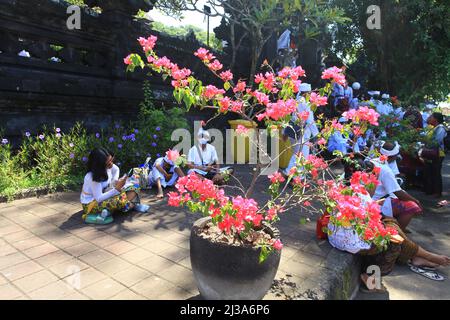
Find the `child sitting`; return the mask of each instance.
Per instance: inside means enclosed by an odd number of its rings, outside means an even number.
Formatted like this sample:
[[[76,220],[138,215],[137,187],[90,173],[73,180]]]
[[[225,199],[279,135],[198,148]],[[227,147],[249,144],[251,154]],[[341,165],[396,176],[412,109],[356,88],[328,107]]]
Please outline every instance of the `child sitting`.
[[[163,187],[165,188],[168,186],[174,186],[179,177],[183,177],[184,175],[183,171],[174,163],[166,153],[166,156],[158,158],[154,163],[151,173],[149,176],[149,185],[156,185],[158,189],[157,198],[163,198]]]

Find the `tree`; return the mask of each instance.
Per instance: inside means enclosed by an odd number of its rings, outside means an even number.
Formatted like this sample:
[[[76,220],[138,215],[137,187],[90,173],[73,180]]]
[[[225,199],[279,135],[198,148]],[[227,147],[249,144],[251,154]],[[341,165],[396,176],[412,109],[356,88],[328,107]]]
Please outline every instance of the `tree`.
[[[359,1],[343,0],[332,0],[333,5],[345,8],[345,13],[353,22],[338,29],[333,49],[335,54],[347,58],[350,63],[350,72],[354,61],[361,61],[360,57],[365,57],[367,64],[377,66],[372,70],[368,72],[368,85],[373,89],[380,89],[399,96],[401,100],[414,103],[429,99],[444,100],[449,93],[450,69],[450,2],[446,0],[432,0],[428,1],[414,0],[386,0],[382,1],[364,0]],[[381,6],[381,30],[370,30],[367,26],[367,8],[373,4]]]
[[[333,6],[329,6],[328,1],[322,0],[255,0],[251,1],[245,0],[207,0],[206,4],[211,7],[211,16],[221,16],[230,29],[232,52],[232,65],[236,60],[236,56],[244,38],[250,41],[251,63],[249,78],[252,82],[257,68],[258,61],[264,46],[270,38],[286,28],[298,26],[303,29],[305,35],[311,37],[318,36],[323,29],[322,26],[338,23],[343,23],[347,20],[343,15],[343,11]],[[204,12],[198,0],[160,0],[154,5],[170,16],[181,17],[184,12],[191,11]],[[237,27],[244,31],[237,39],[235,31]]]

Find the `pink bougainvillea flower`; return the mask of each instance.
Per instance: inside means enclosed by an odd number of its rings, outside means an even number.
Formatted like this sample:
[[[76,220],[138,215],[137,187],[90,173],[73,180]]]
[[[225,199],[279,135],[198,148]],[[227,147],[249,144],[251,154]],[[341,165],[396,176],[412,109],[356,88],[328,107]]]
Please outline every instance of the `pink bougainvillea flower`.
[[[167,158],[171,161],[175,162],[180,156],[179,152],[177,150],[173,150],[169,149],[166,153]]]
[[[157,37],[152,35],[151,36],[147,38],[141,37],[138,40],[139,42],[145,52],[152,51],[156,43],[157,39]]]
[[[268,176],[272,184],[278,183],[282,183],[286,180],[285,179],[280,172],[276,172],[273,174]]]
[[[277,250],[281,250],[283,247],[283,246],[282,242],[278,239],[274,241],[272,247],[273,245],[273,248]]]
[[[293,68],[290,73],[290,76],[292,80],[298,80],[299,77],[304,77],[306,75],[306,71],[305,73],[304,69],[300,66]]]
[[[283,100],[279,100],[275,103],[268,103],[266,112],[266,116],[272,119],[277,121],[291,114],[297,110],[297,101],[293,99],[290,99],[285,101]]]
[[[226,70],[228,71],[225,71],[221,73],[220,74],[220,78],[225,82],[232,81],[233,79],[233,75],[231,71],[230,70]]]
[[[303,111],[301,112],[297,112],[297,114],[298,118],[305,122],[307,121],[310,115],[310,112],[308,111]]]
[[[209,62],[211,60],[215,59],[215,56],[206,49],[204,48],[200,48],[193,54],[205,62]]]
[[[379,125],[378,120],[380,115],[375,110],[364,106],[357,109],[352,109],[344,113],[343,112],[343,117],[350,119],[355,122],[358,123],[363,122],[367,122],[372,125],[377,126]]]
[[[218,71],[222,69],[223,67],[223,66],[218,60],[214,60],[213,62],[208,65],[208,68],[213,71]]]
[[[172,69],[174,65],[166,56],[163,57],[158,59],[154,62],[154,66],[159,67],[163,67],[167,69]]]
[[[269,96],[264,93],[261,92],[256,90],[252,95],[257,99],[258,103],[265,105],[268,105],[270,101]]]
[[[133,64],[132,63],[131,58],[131,54],[129,55],[128,56],[124,58],[124,64],[129,65]]]
[[[317,106],[322,106],[327,105],[328,101],[328,99],[327,97],[323,97],[314,92],[312,92],[310,96],[310,103]]]
[[[220,108],[220,112],[225,112],[229,110],[231,105],[231,99],[229,97],[225,97],[218,101],[218,103]]]
[[[208,99],[212,99],[219,95],[224,94],[225,92],[225,90],[221,89],[219,89],[213,85],[210,85],[206,86],[204,93],[203,91],[203,96]]]
[[[236,133],[239,135],[247,135],[249,133],[249,129],[242,125],[238,125],[237,130],[236,128]]]
[[[339,84],[344,85],[346,80],[345,81],[345,76],[342,74],[343,70],[334,66],[325,70],[322,74],[322,79],[328,80],[332,80],[338,83]]]
[[[242,81],[239,81],[235,87],[233,88],[233,92],[235,93],[240,92],[244,92],[246,88],[246,82]]]
[[[176,68],[172,68],[172,78],[175,80],[181,80],[185,79],[191,75],[191,70],[185,68],[181,69]]]
[[[238,100],[239,101],[232,101],[231,105],[231,109],[230,110],[237,113],[241,113],[243,110],[243,102]]]

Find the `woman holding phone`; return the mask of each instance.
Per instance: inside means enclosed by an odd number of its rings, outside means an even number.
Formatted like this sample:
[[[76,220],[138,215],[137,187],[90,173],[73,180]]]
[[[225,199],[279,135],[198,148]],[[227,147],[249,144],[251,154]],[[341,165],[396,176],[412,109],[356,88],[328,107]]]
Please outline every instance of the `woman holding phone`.
[[[86,223],[99,224],[108,224],[114,221],[110,213],[117,211],[124,213],[134,209],[140,212],[147,212],[149,207],[139,203],[139,186],[134,184],[127,183],[128,175],[120,176],[120,170],[114,163],[114,158],[105,148],[97,148],[90,153],[87,165],[88,169],[84,179],[84,182],[80,198],[81,203],[83,207],[83,219]]]

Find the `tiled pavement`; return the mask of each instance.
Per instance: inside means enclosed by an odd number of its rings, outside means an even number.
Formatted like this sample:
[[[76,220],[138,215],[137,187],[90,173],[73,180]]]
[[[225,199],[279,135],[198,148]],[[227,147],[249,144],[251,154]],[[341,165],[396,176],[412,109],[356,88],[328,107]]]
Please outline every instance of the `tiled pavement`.
[[[116,218],[113,224],[105,226],[86,225],[82,222],[78,192],[68,192],[37,198],[31,198],[0,204],[0,299],[191,299],[198,299],[199,295],[190,266],[189,249],[190,226],[198,217],[184,210],[168,207],[165,202],[149,202],[155,197],[152,192],[143,196],[142,201],[151,203],[151,212],[147,214],[130,213]],[[282,259],[273,289],[267,294],[266,299],[281,299],[306,298],[310,288],[317,287],[324,271],[335,268],[327,259],[332,247],[325,241],[319,242],[315,240],[315,223],[300,225],[300,213],[288,213],[278,225],[285,245],[282,252]],[[262,192],[266,186],[260,186]]]

